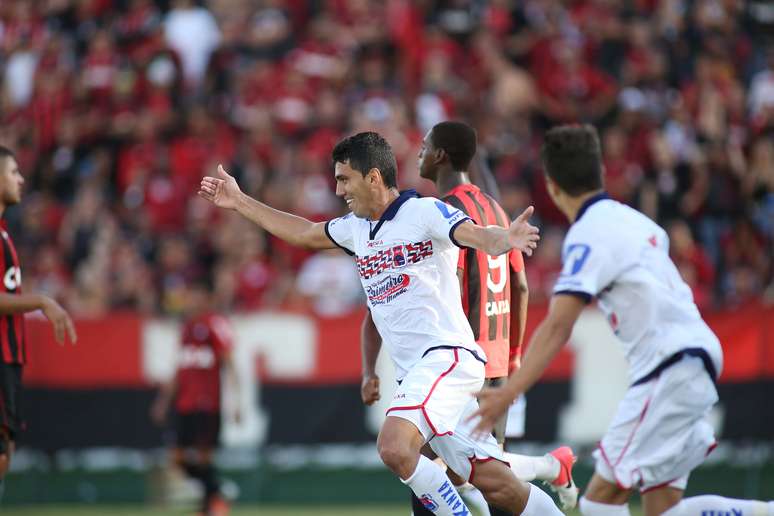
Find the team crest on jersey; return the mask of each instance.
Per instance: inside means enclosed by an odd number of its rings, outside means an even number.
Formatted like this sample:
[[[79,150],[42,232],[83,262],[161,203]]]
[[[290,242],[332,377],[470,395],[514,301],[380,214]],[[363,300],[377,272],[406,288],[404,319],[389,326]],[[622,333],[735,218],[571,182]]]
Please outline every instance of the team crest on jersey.
[[[433,255],[433,247],[432,240],[428,240],[413,243],[396,245],[369,255],[356,257],[356,263],[360,277],[364,279],[369,279],[377,275],[390,270],[399,269],[407,265],[417,263]]]
[[[366,293],[372,306],[385,304],[390,302],[407,291],[410,284],[410,277],[406,274],[401,274],[397,276],[390,276],[373,284],[365,287]]]

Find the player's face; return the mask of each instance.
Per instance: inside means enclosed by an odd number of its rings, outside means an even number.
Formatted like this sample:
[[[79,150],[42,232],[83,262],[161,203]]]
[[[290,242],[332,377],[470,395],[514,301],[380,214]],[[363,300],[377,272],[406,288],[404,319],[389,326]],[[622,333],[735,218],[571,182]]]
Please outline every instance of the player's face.
[[[16,159],[12,157],[0,158],[0,199],[5,206],[16,204],[21,201],[22,187],[24,183],[24,179],[20,172]]]
[[[369,186],[369,175],[363,176],[360,171],[354,169],[347,163],[335,162],[336,195],[345,199],[348,207],[356,217],[364,218],[368,217],[371,212],[371,190]]]
[[[427,132],[427,133],[423,139],[418,157],[418,168],[420,177],[433,181],[435,181],[437,174],[436,165],[434,162],[434,158],[436,154],[436,150],[432,142],[432,129]]]

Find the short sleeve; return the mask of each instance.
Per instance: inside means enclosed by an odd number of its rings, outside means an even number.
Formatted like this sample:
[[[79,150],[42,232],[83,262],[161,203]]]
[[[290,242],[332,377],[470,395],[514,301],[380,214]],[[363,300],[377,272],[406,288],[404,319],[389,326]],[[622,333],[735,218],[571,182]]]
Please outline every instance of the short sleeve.
[[[438,199],[431,198],[422,199],[424,205],[420,215],[428,230],[433,239],[443,241],[449,242],[459,247],[463,247],[454,238],[454,231],[460,224],[471,220],[464,212]]]
[[[609,285],[616,276],[620,267],[615,261],[610,251],[601,245],[594,245],[578,240],[565,241],[562,254],[563,268],[553,290],[554,294],[565,294],[576,295],[589,302]]]
[[[352,212],[341,217],[330,220],[325,225],[325,232],[328,238],[336,245],[350,255],[354,255],[354,243],[352,222],[354,221]]]

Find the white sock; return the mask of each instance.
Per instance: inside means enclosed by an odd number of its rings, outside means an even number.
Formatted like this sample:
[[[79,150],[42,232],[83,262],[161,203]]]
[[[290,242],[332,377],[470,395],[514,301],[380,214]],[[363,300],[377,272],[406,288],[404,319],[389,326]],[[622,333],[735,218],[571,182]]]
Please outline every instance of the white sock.
[[[445,473],[443,469],[431,460],[421,455],[416,468],[410,478],[401,481],[411,488],[416,495],[430,511],[437,515],[444,516],[470,516],[470,511]]]
[[[525,508],[521,515],[524,516],[548,516],[552,515],[565,516],[558,508],[549,495],[536,486],[528,483],[530,490],[529,497]]]
[[[490,516],[489,506],[482,493],[476,487],[469,483],[466,483],[460,486],[457,486],[457,490],[469,507],[481,516]]]
[[[667,510],[662,516],[774,516],[774,502],[767,502],[726,498],[713,495],[703,495],[683,499],[680,503]]]
[[[588,500],[584,496],[579,501],[579,507],[580,511],[583,516],[630,516],[628,504],[619,505],[605,504]]]
[[[505,452],[504,459],[509,463],[512,470],[518,479],[528,482],[535,480],[540,480],[553,481],[559,474],[560,470],[560,466],[559,462],[556,458],[549,454],[541,456],[531,456],[514,454]]]

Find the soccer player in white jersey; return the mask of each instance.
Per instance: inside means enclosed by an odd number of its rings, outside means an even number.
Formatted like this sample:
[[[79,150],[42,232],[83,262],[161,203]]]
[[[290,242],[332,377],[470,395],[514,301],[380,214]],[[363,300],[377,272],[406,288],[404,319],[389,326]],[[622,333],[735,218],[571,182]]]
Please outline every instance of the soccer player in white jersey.
[[[670,259],[667,232],[638,211],[608,198],[603,189],[603,170],[598,135],[591,125],[556,126],[546,134],[542,150],[548,192],[556,205],[572,223],[563,244],[563,269],[554,289],[548,314],[534,334],[521,366],[502,387],[480,392],[480,409],[471,420],[479,419],[475,433],[487,431],[511,402],[535,383],[568,338],[579,315],[594,296],[621,343],[628,362],[631,384],[596,452],[596,471],[579,505],[584,516],[627,516],[630,493],[639,488],[646,515],[687,516],[731,515],[742,516],[774,516],[774,503],[730,499],[717,496],[682,497],[690,472],[702,462],[716,444],[707,416],[718,399],[715,382],[722,368],[722,352],[719,341],[700,316],[689,288]]]
[[[396,179],[397,165],[389,144],[377,133],[365,132],[344,139],[332,150],[337,195],[344,198],[352,213],[325,223],[314,223],[300,217],[274,209],[243,194],[234,179],[219,166],[217,177],[204,177],[198,194],[220,207],[233,209],[273,234],[293,244],[315,249],[341,248],[354,257],[374,321],[395,366],[400,383],[376,443],[382,460],[437,515],[462,516],[471,514],[440,466],[419,453],[426,441],[454,472],[471,480],[489,502],[517,514],[536,516],[561,514],[548,495],[536,487],[518,480],[503,460],[501,450],[492,436],[479,442],[471,438],[472,425],[466,419],[479,407],[471,394],[483,386],[485,355],[475,340],[463,311],[456,271],[459,245],[474,247],[496,256],[515,248],[530,255],[537,242],[537,229],[526,222],[533,209],[529,208],[507,228],[476,226],[460,211],[434,198],[419,198],[414,191],[398,192]]]

